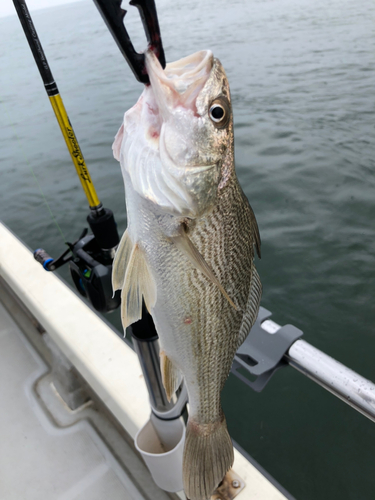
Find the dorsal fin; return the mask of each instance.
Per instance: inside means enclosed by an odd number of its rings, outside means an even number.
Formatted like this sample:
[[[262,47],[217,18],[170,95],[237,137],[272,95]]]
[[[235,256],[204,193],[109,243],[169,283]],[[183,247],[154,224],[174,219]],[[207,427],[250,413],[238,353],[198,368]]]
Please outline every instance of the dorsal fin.
[[[251,206],[250,205],[251,212],[252,226],[255,246],[258,257],[261,258],[261,240],[260,236],[259,229],[256,218]]]
[[[262,292],[262,287],[261,283],[260,278],[254,266],[253,268],[250,283],[248,300],[247,302],[238,336],[238,348],[244,342],[256,320],[258,314]]]
[[[200,271],[213,283],[217,286],[223,295],[233,307],[237,310],[237,308],[214,274],[212,270],[198,250],[195,246],[191,241],[185,231],[183,225],[181,225],[180,230],[180,235],[171,237],[171,239],[178,249],[186,256],[196,269]]]
[[[258,224],[253,210],[246,196],[241,189],[242,198],[245,205],[247,205],[250,211],[251,227],[252,235],[254,239],[254,244],[258,257],[261,258],[261,241]]]

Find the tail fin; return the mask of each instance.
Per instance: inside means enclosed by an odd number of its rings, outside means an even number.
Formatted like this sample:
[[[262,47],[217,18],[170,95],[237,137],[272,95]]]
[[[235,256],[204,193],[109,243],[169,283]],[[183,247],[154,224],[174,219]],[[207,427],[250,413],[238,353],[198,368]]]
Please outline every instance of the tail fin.
[[[187,425],[183,462],[183,479],[185,492],[189,500],[209,500],[213,491],[222,480],[226,473],[232,467],[234,459],[233,446],[227,428],[224,416],[221,422],[210,424],[199,424],[193,421],[189,421]]]

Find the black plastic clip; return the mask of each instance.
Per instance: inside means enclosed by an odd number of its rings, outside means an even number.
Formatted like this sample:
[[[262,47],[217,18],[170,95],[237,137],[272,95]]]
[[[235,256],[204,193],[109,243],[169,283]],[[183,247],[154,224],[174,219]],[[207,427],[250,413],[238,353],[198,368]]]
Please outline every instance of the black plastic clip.
[[[138,81],[148,85],[150,83],[145,64],[145,54],[136,52],[124,24],[124,18],[127,11],[121,8],[122,0],[93,0],[107,25],[121,52],[127,61],[134,74]],[[155,0],[131,0],[129,4],[138,8],[145,31],[148,43],[148,47],[154,52],[162,67],[165,68],[166,64],[156,9]]]
[[[234,359],[231,372],[255,391],[261,392],[275,372],[280,368],[288,365],[284,357],[293,343],[303,335],[302,331],[292,325],[286,325],[280,328],[274,333],[267,332],[261,325],[263,322],[271,317],[272,313],[263,307],[260,307],[258,317],[247,338],[238,350]],[[257,377],[253,382],[239,372],[241,368],[246,369],[253,376]]]

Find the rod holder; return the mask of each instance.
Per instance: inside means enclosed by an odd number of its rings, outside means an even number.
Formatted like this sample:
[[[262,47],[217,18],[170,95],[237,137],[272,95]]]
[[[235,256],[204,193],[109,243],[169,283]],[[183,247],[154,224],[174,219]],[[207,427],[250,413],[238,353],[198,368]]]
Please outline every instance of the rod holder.
[[[177,492],[183,490],[182,467],[184,443],[185,441],[185,425],[182,417],[172,420],[162,420],[152,413],[150,419],[138,432],[135,438],[135,446],[141,455],[149,470],[156,484],[162,489],[169,492]],[[163,435],[164,439],[160,437]]]
[[[160,346],[157,333],[151,316],[147,311],[146,307],[143,305],[142,319],[137,322],[132,324],[129,328],[132,337],[134,348],[138,356],[149,394],[151,408],[153,413],[160,419],[169,420],[180,417],[184,413],[187,400],[187,392],[184,382],[168,402],[167,396],[162,381],[160,365]]]
[[[140,429],[135,438],[135,446],[141,455],[155,482],[162,489],[169,492],[175,492],[183,490],[182,471],[183,452],[185,439],[185,424],[182,416],[186,410],[187,392],[184,382],[169,402],[162,381],[160,365],[160,346],[157,333],[151,316],[143,304],[142,319],[129,327],[132,337],[134,347],[139,359],[146,384],[148,389],[151,408],[152,410],[150,418],[144,427]]]

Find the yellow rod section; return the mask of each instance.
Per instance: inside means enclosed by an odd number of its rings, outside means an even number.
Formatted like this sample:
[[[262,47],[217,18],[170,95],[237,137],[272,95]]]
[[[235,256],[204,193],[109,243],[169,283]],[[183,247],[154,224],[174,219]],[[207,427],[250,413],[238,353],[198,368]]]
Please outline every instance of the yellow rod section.
[[[70,154],[88,201],[90,208],[96,209],[102,207],[97,195],[77,139],[67,114],[62,100],[50,69],[48,63],[26,4],[25,0],[13,0],[18,16],[20,20],[26,37],[44,83],[45,88],[49,98],[63,135]]]
[[[70,154],[88,201],[90,208],[98,207],[100,204],[95,188],[93,184],[76,136],[67,114],[60,94],[52,96],[48,96],[60,127]]]

